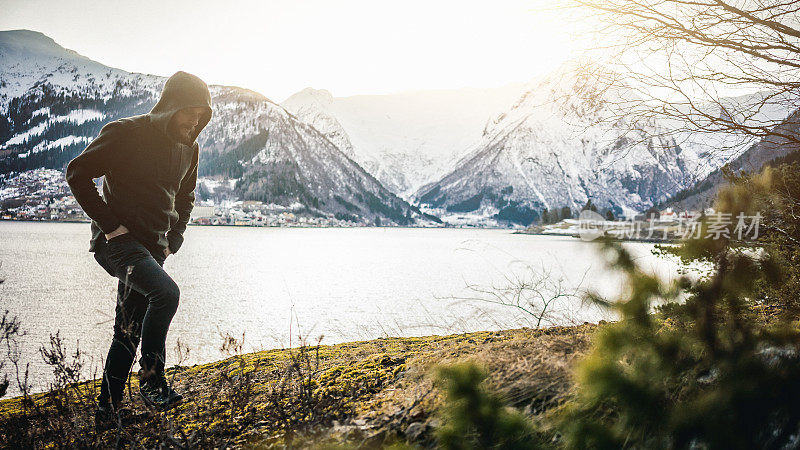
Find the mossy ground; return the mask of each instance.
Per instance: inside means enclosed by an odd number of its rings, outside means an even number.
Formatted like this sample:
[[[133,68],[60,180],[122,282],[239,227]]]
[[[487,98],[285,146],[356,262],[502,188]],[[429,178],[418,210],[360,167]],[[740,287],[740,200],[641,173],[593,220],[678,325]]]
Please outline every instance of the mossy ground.
[[[438,424],[436,410],[441,398],[432,376],[434,366],[470,360],[484,366],[490,375],[486,383],[510,404],[523,408],[534,417],[561,403],[571,388],[571,367],[575,359],[587,351],[593,325],[530,329],[407,338],[386,338],[367,341],[241,354],[218,362],[168,370],[168,376],[188,400],[172,410],[158,413],[147,410],[136,396],[126,393],[125,405],[134,411],[135,422],[119,429],[96,433],[93,422],[94,398],[100,382],[91,381],[59,391],[31,396],[33,404],[25,405],[21,397],[0,401],[0,441],[46,446],[114,446],[120,443],[134,443],[146,446],[257,447],[301,447],[321,445],[373,448],[399,442],[424,447],[435,445],[433,432]],[[137,393],[137,376],[130,376],[130,393]]]

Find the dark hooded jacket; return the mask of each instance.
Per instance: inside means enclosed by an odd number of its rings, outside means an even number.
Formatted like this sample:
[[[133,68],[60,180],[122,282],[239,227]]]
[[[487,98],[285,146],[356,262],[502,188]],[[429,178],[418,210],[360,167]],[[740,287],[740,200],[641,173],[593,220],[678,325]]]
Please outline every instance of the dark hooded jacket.
[[[210,92],[206,84],[196,76],[183,72],[177,72],[166,81],[159,100],[149,113],[117,120],[106,124],[95,139],[66,168],[66,179],[76,200],[91,219],[92,234],[89,251],[93,252],[106,242],[105,235],[114,231],[121,224],[150,251],[162,254],[167,246],[173,254],[179,250],[195,199],[194,194],[198,171],[199,147],[196,138],[209,121],[212,113]],[[193,133],[191,146],[177,141],[167,135],[167,127],[173,115],[179,110],[187,107],[202,107],[206,109]],[[104,175],[102,198],[97,192],[93,179]]]

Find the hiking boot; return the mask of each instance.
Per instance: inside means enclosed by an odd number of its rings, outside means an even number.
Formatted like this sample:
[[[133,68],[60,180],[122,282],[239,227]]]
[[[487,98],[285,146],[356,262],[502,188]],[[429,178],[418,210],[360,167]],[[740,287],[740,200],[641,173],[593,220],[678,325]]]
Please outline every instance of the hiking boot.
[[[162,373],[153,373],[145,377],[146,373],[140,369],[140,383],[139,390],[140,396],[148,407],[161,411],[169,409],[177,405],[184,398],[172,389],[167,382],[165,375]]]
[[[169,384],[166,378],[165,373],[162,372],[157,375],[161,380],[164,392],[168,399],[168,404],[175,405],[183,400],[183,396],[179,393],[174,390]]]
[[[95,413],[95,427],[98,432],[104,431],[115,428],[119,425],[123,426],[128,424],[133,415],[131,410],[124,408],[114,408],[109,404],[105,405],[99,405]]]

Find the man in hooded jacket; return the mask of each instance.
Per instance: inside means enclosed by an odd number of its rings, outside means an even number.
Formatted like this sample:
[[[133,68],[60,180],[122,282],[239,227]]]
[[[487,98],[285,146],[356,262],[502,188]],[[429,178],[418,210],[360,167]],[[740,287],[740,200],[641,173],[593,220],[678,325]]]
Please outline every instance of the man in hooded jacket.
[[[198,169],[199,148],[196,138],[212,117],[211,96],[207,85],[196,76],[178,71],[166,81],[159,100],[149,113],[117,120],[106,124],[97,137],[67,166],[66,179],[77,201],[92,220],[90,249],[99,264],[110,274],[118,278],[116,314],[113,339],[106,360],[98,402],[97,422],[115,421],[122,398],[124,385],[132,366],[138,345],[141,340],[140,395],[148,406],[165,410],[181,401],[182,397],[169,386],[165,376],[165,343],[169,325],[177,309],[180,293],[178,286],[163,269],[165,259],[180,249],[193,205]],[[98,193],[93,179],[104,175],[102,198]]]

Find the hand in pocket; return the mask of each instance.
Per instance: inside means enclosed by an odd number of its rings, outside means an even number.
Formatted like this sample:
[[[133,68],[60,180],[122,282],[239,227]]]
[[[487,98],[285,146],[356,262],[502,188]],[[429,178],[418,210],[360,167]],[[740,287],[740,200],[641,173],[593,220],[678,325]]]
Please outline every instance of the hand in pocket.
[[[117,229],[115,229],[112,233],[108,234],[105,234],[106,240],[109,241],[115,237],[128,233],[130,231],[123,225],[119,225]]]

